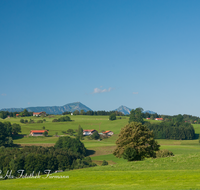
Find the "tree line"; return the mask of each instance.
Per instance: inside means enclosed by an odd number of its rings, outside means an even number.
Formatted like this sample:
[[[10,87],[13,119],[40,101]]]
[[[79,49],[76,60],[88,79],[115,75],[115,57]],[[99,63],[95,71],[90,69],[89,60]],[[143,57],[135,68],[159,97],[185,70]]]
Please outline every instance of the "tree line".
[[[8,116],[12,117],[16,117],[16,114],[19,114],[20,117],[33,116],[33,112],[28,112],[27,109],[25,109],[21,112],[12,112],[4,111],[0,111],[0,118],[4,119],[8,117]]]
[[[136,108],[134,111],[134,108],[131,112],[129,120],[129,123],[133,122],[137,122],[143,124],[145,124],[152,132],[153,130],[154,137],[158,139],[172,139],[181,140],[179,139],[186,140],[190,140],[195,138],[195,133],[194,128],[191,123],[187,122],[185,122],[185,119],[183,115],[179,114],[180,115],[171,116],[171,119],[164,119],[166,120],[158,123],[151,123],[147,121],[144,121],[144,116],[142,112],[144,110],[141,108]]]
[[[24,170],[24,173],[31,174],[34,172],[34,174],[38,173],[43,174],[45,170],[51,170],[51,173],[57,170],[67,170],[97,166],[92,161],[90,157],[86,157],[86,149],[83,143],[78,139],[67,137],[60,137],[56,143],[54,147],[46,147],[28,146],[21,149],[17,148],[10,148],[0,147],[0,169],[3,175],[12,170],[12,175],[19,177],[20,174],[16,171],[20,170]]]
[[[117,117],[118,116],[122,116],[125,115],[121,112],[115,111],[103,111],[105,110],[99,111],[94,111],[90,110],[86,112],[84,110],[80,110],[79,112],[79,110],[75,110],[73,113],[73,115],[112,115],[110,114],[115,113]],[[66,111],[68,112],[63,112],[63,115],[67,115],[72,113],[70,112]]]

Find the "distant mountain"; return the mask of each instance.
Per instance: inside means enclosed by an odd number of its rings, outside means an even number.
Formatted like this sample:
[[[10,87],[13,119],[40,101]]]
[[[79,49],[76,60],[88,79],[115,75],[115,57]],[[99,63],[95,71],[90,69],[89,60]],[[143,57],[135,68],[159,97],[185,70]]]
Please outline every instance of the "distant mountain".
[[[147,110],[142,113],[144,113],[155,114],[157,112],[149,111],[151,110]]]
[[[129,115],[131,110],[133,110],[127,107],[122,105],[123,106],[121,106],[117,109],[113,110],[116,111],[118,111],[123,113],[125,115]]]
[[[1,111],[18,112],[20,112],[24,110],[25,109],[29,110],[27,111],[35,112],[39,112],[43,111],[47,113],[48,114],[62,114],[62,113],[67,111],[72,112],[74,112],[76,110],[84,110],[86,112],[91,110],[90,108],[79,102],[74,102],[76,103],[70,103],[63,106],[55,106],[39,107],[35,107],[19,108],[5,108],[1,109]]]

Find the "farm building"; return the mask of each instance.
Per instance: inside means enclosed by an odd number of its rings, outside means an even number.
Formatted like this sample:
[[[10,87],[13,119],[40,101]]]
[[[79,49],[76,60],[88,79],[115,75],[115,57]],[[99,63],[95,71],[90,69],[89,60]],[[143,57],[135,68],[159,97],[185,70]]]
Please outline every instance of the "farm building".
[[[148,120],[150,120],[150,118],[145,118]]]
[[[91,135],[95,132],[97,131],[93,129],[91,130],[83,130],[83,135],[86,136],[87,136]]]
[[[163,118],[157,118],[154,120],[158,120],[163,121]]]
[[[41,114],[45,114],[43,115],[46,116],[46,112],[33,112],[33,116],[41,116]]]
[[[48,134],[48,131],[47,130],[32,130],[30,132],[30,136],[43,136],[43,133],[46,131]]]
[[[112,136],[114,133],[112,131],[109,130],[102,133],[105,135]]]

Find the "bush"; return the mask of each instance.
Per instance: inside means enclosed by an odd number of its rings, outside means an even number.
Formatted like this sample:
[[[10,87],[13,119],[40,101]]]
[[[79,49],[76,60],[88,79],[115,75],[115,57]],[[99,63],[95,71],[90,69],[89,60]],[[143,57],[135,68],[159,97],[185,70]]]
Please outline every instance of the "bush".
[[[30,119],[29,123],[35,123],[34,120]]]
[[[104,160],[103,161],[102,166],[108,165],[108,162]]]
[[[110,121],[115,120],[116,120],[116,115],[117,114],[113,113],[109,116],[109,120],[112,120]]]
[[[46,131],[42,134],[46,137],[48,136],[48,132]]]
[[[96,130],[91,136],[91,139],[95,139],[96,140],[100,138],[100,136]]]
[[[24,123],[24,119],[20,119],[20,122],[23,123]]]
[[[170,151],[165,149],[161,150],[160,150],[156,152],[156,158],[166,157],[170,157],[175,155]]]
[[[43,123],[43,120],[38,120],[37,123]]]
[[[58,122],[58,120],[57,119],[53,119],[52,122]]]

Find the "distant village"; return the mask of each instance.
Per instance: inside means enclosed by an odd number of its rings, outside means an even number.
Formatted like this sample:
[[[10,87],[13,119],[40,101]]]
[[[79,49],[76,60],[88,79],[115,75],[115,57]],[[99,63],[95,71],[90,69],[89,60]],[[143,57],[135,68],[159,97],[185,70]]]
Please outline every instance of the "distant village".
[[[30,136],[44,136],[44,133],[48,133],[48,131],[46,130],[31,130],[30,132]],[[97,130],[93,129],[85,129],[87,130],[83,130],[83,136],[91,136],[94,132],[98,132]],[[108,130],[107,131],[100,133],[98,133],[99,135],[108,136],[108,137],[113,135],[114,133],[112,131]],[[46,112],[33,112],[33,116],[39,117],[43,115],[44,116],[46,116]],[[16,114],[16,117],[20,116],[18,115],[20,114]]]

